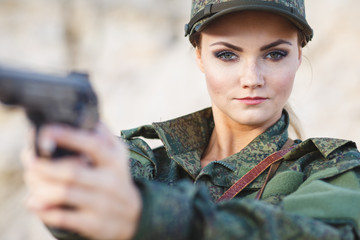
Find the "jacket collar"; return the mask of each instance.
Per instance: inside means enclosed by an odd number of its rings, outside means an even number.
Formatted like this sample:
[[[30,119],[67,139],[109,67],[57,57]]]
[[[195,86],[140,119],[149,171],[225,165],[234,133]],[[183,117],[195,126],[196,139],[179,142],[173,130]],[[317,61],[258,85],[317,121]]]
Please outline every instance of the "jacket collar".
[[[200,159],[207,145],[214,127],[214,122],[211,107],[176,119],[163,122],[153,123],[153,127],[162,141],[170,157],[176,162],[195,179],[201,171]],[[280,150],[285,143],[288,137],[287,129],[288,129],[289,118],[287,112],[284,111],[280,120],[252,141],[252,142],[239,152],[222,160],[214,162],[231,171],[235,172],[236,175],[240,177],[247,172],[263,159],[274,152]]]

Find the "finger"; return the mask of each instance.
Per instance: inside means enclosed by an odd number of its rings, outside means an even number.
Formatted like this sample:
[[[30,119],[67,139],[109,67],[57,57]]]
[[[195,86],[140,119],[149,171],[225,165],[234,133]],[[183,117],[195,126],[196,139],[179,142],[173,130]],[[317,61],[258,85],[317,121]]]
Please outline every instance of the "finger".
[[[39,181],[61,182],[62,183],[69,186],[71,185],[85,187],[93,191],[102,192],[108,195],[114,194],[114,189],[120,188],[119,184],[123,183],[122,187],[126,186],[125,181],[122,176],[112,169],[100,168],[102,169],[96,169],[89,167],[76,163],[76,160],[71,160],[62,160],[54,162],[39,161],[33,164],[33,171],[29,171],[28,175],[37,181],[33,185],[39,184]],[[28,179],[29,183],[32,179]]]
[[[56,126],[57,125],[46,125],[42,127],[37,134],[37,139],[35,140],[39,151],[39,154],[44,157],[51,157],[56,148],[56,143],[51,134],[49,134],[51,130],[48,130]]]
[[[38,211],[37,214],[40,218],[46,225],[62,229],[66,229],[72,231],[89,238],[94,239],[131,239],[136,226],[130,221],[122,214],[114,216],[104,215],[99,215],[93,211],[89,211],[86,209],[74,210],[70,210],[62,208],[52,208],[47,210]]]
[[[128,154],[125,144],[121,144],[102,124],[99,124],[95,131],[91,132],[82,130],[78,130],[67,127],[59,126],[45,127],[41,134],[41,138],[44,137],[52,139],[60,146],[87,155],[94,160],[95,165],[104,165],[113,164],[114,159],[127,159]],[[116,150],[116,157],[113,155]]]
[[[64,206],[68,206],[75,210],[82,209],[95,209],[99,207],[99,204],[103,204],[108,205],[109,198],[107,198],[100,194],[89,189],[57,182],[49,184],[49,182],[42,184],[31,193],[26,204],[29,209],[33,211],[40,211],[50,209],[55,207]]]
[[[107,193],[104,193],[104,188],[98,188],[95,190],[89,188],[73,185],[69,185],[62,182],[51,182],[47,181],[38,183],[36,188],[31,193],[26,203],[28,208],[33,211],[40,211],[60,206],[71,206],[77,209],[90,209],[94,211],[106,216],[111,214],[115,211],[119,212],[123,212],[128,209],[132,209],[134,202],[125,201],[128,194],[123,192],[122,196],[115,193],[109,189],[108,189]]]
[[[49,161],[45,161],[40,158],[36,157],[33,152],[34,151],[29,151],[25,150],[22,155],[23,160],[25,169],[23,176],[24,181],[27,187],[30,192],[38,186],[41,182],[45,181],[49,181],[49,178],[37,169],[37,165],[48,162]]]
[[[64,181],[65,183],[69,183],[76,182],[76,179],[81,179],[82,174],[85,169],[93,169],[89,166],[88,161],[85,157],[79,156],[69,156],[62,158],[55,161],[41,161],[41,157],[39,161],[33,161],[29,166],[25,174],[30,174],[44,178],[44,180],[55,181]]]
[[[38,217],[43,221],[45,225],[61,229],[66,229],[77,233],[84,232],[85,228],[88,228],[89,224],[88,225],[89,218],[87,213],[85,212],[73,211],[75,210],[60,208],[61,207],[57,208],[54,208],[41,211],[37,212]]]
[[[120,203],[122,198],[117,189],[121,188],[121,191],[131,193],[134,186],[128,172],[121,174],[117,169],[107,168],[93,168],[80,163],[79,157],[68,157],[61,160],[50,162],[52,161],[37,161],[31,164],[25,175],[26,181],[31,193],[38,194],[46,199],[49,194],[51,195],[47,205],[58,204],[65,200],[67,188],[74,187],[79,187],[86,188],[94,193],[102,194],[110,198],[118,199]],[[57,203],[51,197],[57,197]],[[59,188],[54,187],[58,184],[60,184]],[[50,190],[53,185],[55,190]]]
[[[34,161],[25,168],[24,176],[24,180],[27,186],[29,193],[35,192],[39,189],[44,187],[44,185],[48,184],[52,185],[60,183],[70,185],[77,184],[70,181],[63,181],[61,177],[56,178],[56,176],[61,176],[64,167],[61,167],[61,165],[65,165],[68,169],[72,169],[77,165],[81,165],[81,163],[77,163],[77,159],[73,159],[69,158],[66,160],[59,162],[42,161],[40,157],[40,160]],[[75,173],[74,176],[75,178]]]
[[[81,163],[77,157],[68,157],[64,159],[51,162],[49,161],[39,161],[32,163],[32,165],[25,174],[26,181],[29,185],[38,187],[44,182],[49,182],[52,184],[55,182],[59,182],[65,185],[75,185],[89,188],[93,190],[100,189],[105,189],[103,190],[112,192],[114,188],[117,188],[122,179],[118,179],[118,175],[110,169],[95,169],[86,165]]]
[[[83,208],[96,207],[99,202],[106,202],[102,199],[112,199],[115,195],[111,194],[118,185],[114,184],[110,187],[108,183],[110,178],[108,174],[101,174],[102,178],[96,177],[100,174],[86,173],[86,178],[89,181],[85,181],[83,177],[63,177],[65,171],[56,171],[61,173],[59,174],[52,170],[44,169],[42,165],[52,165],[42,161],[38,166],[32,167],[36,170],[28,171],[26,181],[29,186],[30,192],[30,196],[28,202],[28,207],[33,210],[46,209],[61,205],[69,205]],[[57,174],[56,177],[52,175]]]

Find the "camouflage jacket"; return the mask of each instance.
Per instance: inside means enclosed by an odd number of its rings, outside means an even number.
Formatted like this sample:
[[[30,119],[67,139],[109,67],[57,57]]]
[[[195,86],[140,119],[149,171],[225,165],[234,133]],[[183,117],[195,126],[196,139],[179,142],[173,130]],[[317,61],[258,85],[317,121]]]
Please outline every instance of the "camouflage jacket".
[[[280,120],[239,152],[222,160],[212,162],[202,169],[199,161],[207,145],[214,125],[211,109],[206,109],[183,117],[130,130],[122,131],[122,139],[130,146],[131,170],[135,180],[141,191],[143,200],[143,212],[135,239],[308,239],[355,239],[359,236],[360,222],[360,155],[354,143],[346,140],[319,138],[309,139],[305,141],[295,140],[296,147],[285,156],[275,175],[267,184],[261,201],[254,200],[266,177],[266,171],[247,187],[235,198],[218,204],[214,203],[229,187],[267,156],[281,149],[288,138],[288,115],[285,111]],[[164,146],[152,149],[142,138],[161,139]],[[80,238],[68,238],[64,235],[63,239],[82,239]]]

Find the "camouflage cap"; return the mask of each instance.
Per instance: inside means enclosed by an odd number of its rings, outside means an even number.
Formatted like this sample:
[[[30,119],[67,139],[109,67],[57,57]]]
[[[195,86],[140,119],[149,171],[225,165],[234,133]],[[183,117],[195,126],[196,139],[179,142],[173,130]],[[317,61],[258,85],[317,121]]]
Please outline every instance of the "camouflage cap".
[[[190,41],[194,44],[192,37],[194,33],[202,31],[207,25],[219,17],[236,11],[253,10],[269,11],[283,16],[290,20],[303,34],[306,40],[301,44],[304,46],[313,38],[313,31],[306,20],[304,0],[192,0],[191,21],[185,25],[185,36],[189,36]]]

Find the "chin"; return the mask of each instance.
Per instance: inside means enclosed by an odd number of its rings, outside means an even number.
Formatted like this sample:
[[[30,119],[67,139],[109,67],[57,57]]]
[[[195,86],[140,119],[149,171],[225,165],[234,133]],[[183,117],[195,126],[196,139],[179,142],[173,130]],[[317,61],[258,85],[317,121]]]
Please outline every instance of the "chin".
[[[267,128],[274,124],[274,123],[279,119],[274,117],[274,114],[269,114],[269,112],[259,111],[250,111],[252,112],[244,111],[246,112],[241,111],[240,113],[235,116],[232,117],[233,120],[242,125],[245,125],[255,127],[265,127]]]
[[[266,125],[266,121],[263,120],[265,119],[251,118],[246,118],[248,119],[240,118],[242,119],[238,119],[237,121],[239,124],[253,127],[260,127],[264,125]]]

